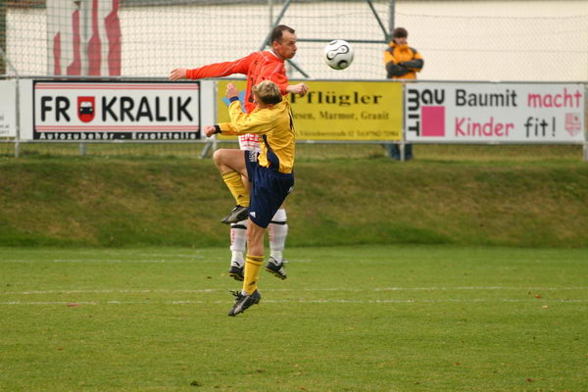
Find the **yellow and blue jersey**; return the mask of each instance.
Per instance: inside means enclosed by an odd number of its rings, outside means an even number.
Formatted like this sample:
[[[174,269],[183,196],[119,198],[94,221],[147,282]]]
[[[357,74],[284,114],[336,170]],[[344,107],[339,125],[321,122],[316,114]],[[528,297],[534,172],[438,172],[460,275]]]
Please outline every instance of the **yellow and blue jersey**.
[[[292,173],[295,159],[295,132],[290,104],[284,99],[279,103],[267,108],[256,108],[250,113],[243,113],[239,100],[235,98],[228,108],[231,122],[217,124],[224,134],[239,135],[250,133],[261,136],[260,145],[261,150],[258,159],[259,166],[275,169],[281,173]]]

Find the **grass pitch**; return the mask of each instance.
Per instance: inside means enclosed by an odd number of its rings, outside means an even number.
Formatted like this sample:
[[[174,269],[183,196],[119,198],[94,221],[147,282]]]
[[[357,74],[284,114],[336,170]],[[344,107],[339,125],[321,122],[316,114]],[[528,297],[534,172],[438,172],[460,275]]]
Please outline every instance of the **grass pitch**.
[[[327,248],[289,248],[288,280],[280,281],[263,270],[260,287],[262,302],[234,319],[226,315],[232,303],[228,290],[240,287],[226,275],[228,250],[219,248],[201,249],[172,248],[106,249],[0,248],[0,391],[17,391],[317,391],[587,391],[588,343],[586,329],[588,322],[588,249],[539,249],[430,246],[368,246]]]

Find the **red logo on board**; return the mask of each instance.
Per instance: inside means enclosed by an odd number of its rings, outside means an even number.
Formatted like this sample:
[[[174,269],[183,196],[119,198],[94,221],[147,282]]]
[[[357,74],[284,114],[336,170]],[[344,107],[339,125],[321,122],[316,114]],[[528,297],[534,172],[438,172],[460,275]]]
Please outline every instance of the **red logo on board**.
[[[95,97],[86,96],[78,97],[78,116],[81,121],[86,123],[90,122],[94,119],[95,115]]]

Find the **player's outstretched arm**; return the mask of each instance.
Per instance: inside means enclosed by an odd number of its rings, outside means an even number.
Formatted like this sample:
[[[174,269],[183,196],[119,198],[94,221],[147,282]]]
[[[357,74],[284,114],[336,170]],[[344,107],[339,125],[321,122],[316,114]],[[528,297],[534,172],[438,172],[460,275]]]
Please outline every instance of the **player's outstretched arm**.
[[[187,68],[177,68],[173,70],[172,70],[169,76],[169,80],[173,81],[181,79],[185,79],[186,77],[187,72]]]
[[[299,94],[297,95],[303,96],[307,93],[309,89],[307,85],[303,83],[297,83],[299,84],[292,85],[288,85],[286,89],[287,92],[290,93]]]
[[[226,97],[230,99],[233,98],[238,98],[239,91],[238,90],[233,83],[228,83],[226,87]],[[210,137],[217,133],[221,133],[221,128],[219,124],[214,125],[209,125],[204,127],[203,130],[206,136]],[[232,127],[230,123],[225,123],[224,125],[228,132],[232,131]],[[240,108],[240,103],[239,106]]]

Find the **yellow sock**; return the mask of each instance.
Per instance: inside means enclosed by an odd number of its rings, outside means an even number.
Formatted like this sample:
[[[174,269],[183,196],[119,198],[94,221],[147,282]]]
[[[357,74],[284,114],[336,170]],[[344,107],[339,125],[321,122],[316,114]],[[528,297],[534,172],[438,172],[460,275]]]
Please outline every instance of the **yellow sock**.
[[[263,256],[255,256],[247,255],[244,269],[244,273],[243,290],[248,294],[252,294],[257,288],[257,284],[259,277],[260,270],[263,263]]]
[[[249,207],[249,193],[247,187],[243,183],[240,173],[233,171],[229,171],[231,172],[223,173],[222,176],[223,180],[227,186],[234,198],[236,202],[236,204],[245,207]]]

